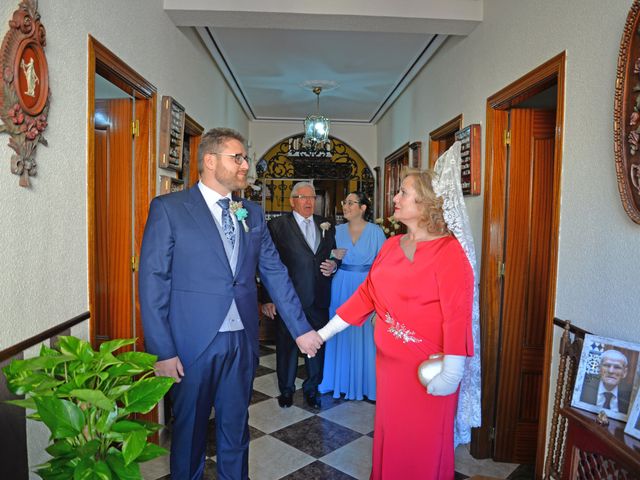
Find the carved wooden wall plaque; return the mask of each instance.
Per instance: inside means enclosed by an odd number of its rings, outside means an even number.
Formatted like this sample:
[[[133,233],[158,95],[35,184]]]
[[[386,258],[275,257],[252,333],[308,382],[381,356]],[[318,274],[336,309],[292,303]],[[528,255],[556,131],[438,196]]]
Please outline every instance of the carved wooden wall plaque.
[[[640,74],[640,34],[638,30],[640,17],[640,0],[635,0],[628,15],[621,42],[618,60],[614,104],[614,150],[618,187],[624,209],[633,221],[640,224]]]
[[[47,144],[43,134],[47,126],[50,93],[47,62],[44,51],[46,43],[46,32],[38,13],[36,0],[22,0],[9,23],[9,30],[4,37],[0,51],[0,72],[2,76],[2,89],[0,93],[0,118],[3,123],[0,127],[0,131],[10,135],[9,146],[15,151],[11,159],[11,172],[20,176],[19,185],[25,187],[29,187],[29,176],[35,176],[37,172],[35,154],[38,143]]]

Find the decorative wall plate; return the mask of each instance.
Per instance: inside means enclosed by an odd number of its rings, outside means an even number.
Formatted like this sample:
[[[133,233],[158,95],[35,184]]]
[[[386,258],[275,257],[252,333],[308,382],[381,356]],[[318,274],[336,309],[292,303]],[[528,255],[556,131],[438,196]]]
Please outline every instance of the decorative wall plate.
[[[638,30],[640,18],[640,0],[635,0],[628,15],[621,42],[618,60],[614,104],[614,152],[618,187],[624,209],[633,221],[640,224],[640,74],[640,34]]]
[[[20,176],[19,185],[25,187],[29,187],[29,176],[35,176],[37,172],[35,156],[37,143],[47,144],[43,134],[47,126],[50,93],[47,62],[44,50],[46,43],[46,31],[41,22],[36,0],[22,0],[9,23],[9,30],[4,37],[0,51],[0,71],[2,75],[2,89],[0,93],[0,118],[3,123],[0,127],[0,131],[10,135],[9,145],[15,152],[11,159],[11,172]]]

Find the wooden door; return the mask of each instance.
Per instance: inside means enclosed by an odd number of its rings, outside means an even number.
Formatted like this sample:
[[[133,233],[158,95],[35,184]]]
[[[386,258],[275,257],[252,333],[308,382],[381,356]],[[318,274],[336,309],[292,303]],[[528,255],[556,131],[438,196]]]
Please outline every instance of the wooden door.
[[[97,344],[110,339],[131,337],[133,333],[133,281],[131,264],[133,240],[133,169],[133,145],[131,128],[134,108],[133,98],[120,98],[105,100],[95,99],[95,142],[94,146],[95,164],[95,244],[96,248],[95,263],[95,285],[96,299],[94,317],[94,336]]]
[[[535,459],[540,408],[548,297],[550,277],[549,260],[551,256],[553,203],[555,130],[556,110],[510,109],[509,115],[510,144],[507,151],[505,223],[504,234],[504,268],[499,339],[499,363],[496,414],[494,460],[519,463],[533,463]]]

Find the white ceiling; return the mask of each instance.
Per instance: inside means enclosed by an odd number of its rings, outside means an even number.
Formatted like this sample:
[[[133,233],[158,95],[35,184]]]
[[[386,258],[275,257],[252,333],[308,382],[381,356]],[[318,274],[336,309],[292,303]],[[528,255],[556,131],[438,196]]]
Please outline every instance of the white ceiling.
[[[246,113],[251,120],[299,120],[316,111],[316,99],[307,84],[330,82],[338,84],[336,88],[324,90],[320,97],[320,112],[335,122],[375,123],[428,61],[448,35],[467,35],[482,19],[482,0],[354,0],[348,1],[326,0],[322,2],[279,0],[164,0],[164,9],[178,27],[195,27]]]

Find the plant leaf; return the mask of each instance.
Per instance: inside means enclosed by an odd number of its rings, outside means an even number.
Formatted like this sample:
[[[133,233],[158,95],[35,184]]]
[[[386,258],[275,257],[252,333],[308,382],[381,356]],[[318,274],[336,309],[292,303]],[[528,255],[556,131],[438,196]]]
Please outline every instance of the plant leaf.
[[[141,453],[136,460],[139,463],[145,462],[169,453],[169,451],[155,444],[151,443],[147,443],[144,449]]]
[[[112,474],[110,469],[106,462],[102,461],[97,461],[94,466],[94,478],[101,480],[112,480]]]
[[[157,360],[157,356],[153,355],[143,352],[125,352],[116,356],[121,361],[130,363],[150,370],[153,369],[155,364]]]
[[[109,368],[107,371],[110,377],[131,376],[137,375],[145,372],[145,368],[142,368],[136,365],[129,363],[121,363]]]
[[[120,480],[143,480],[140,471],[139,464],[134,462],[126,466],[121,452],[114,448],[111,448],[107,456],[107,463],[113,472],[115,472]]]
[[[68,480],[73,477],[73,471],[74,469],[70,467],[53,469],[50,465],[46,464],[37,469],[35,473],[45,480]]]
[[[40,370],[53,368],[60,363],[72,360],[74,357],[66,355],[60,355],[56,356],[41,356],[23,360],[14,360],[4,369],[5,375],[12,376],[22,372]]]
[[[138,430],[145,430],[144,426],[137,422],[129,420],[123,420],[115,423],[112,427],[112,431],[122,433],[127,433]]]
[[[94,357],[95,353],[88,342],[72,336],[60,336],[58,339],[58,348],[63,354],[70,355],[80,360],[84,363],[88,363]]]
[[[93,470],[94,462],[93,458],[89,457],[90,458],[83,458],[74,469],[73,480],[91,480],[93,477]]]
[[[77,456],[81,458],[91,457],[93,458],[98,451],[100,447],[100,441],[97,439],[93,439],[80,447],[76,450],[77,452]]]
[[[5,403],[17,406],[22,408],[35,410],[36,409],[36,405],[33,399],[34,398],[25,398],[27,399],[22,399],[10,400],[3,402]]]
[[[53,438],[64,438],[78,435],[82,430],[85,424],[84,415],[80,408],[71,401],[59,399],[55,397],[35,397],[35,401],[38,413],[45,424],[50,430]]]
[[[107,352],[108,353],[102,354],[101,353],[98,359],[100,362],[100,366],[101,364],[100,370],[103,370],[108,367],[112,365],[121,363],[121,361],[112,354]]]
[[[125,465],[131,464],[142,452],[147,442],[147,434],[145,429],[130,432],[125,435],[125,439],[122,446],[122,452],[125,463]]]
[[[115,339],[102,343],[99,348],[99,352],[101,355],[112,352],[124,346],[134,344],[136,341],[136,339]]]
[[[60,457],[67,456],[75,452],[74,447],[69,443],[67,439],[64,439],[57,441],[50,445],[44,450],[48,453],[54,457]]]
[[[101,433],[105,433],[111,429],[114,422],[117,420],[119,411],[117,405],[116,405],[112,411],[108,412],[102,411],[96,424],[96,430]]]
[[[115,400],[119,397],[124,393],[130,389],[132,385],[126,384],[128,385],[119,385],[109,390],[108,395],[111,398]]]
[[[115,405],[114,401],[106,397],[106,396],[103,392],[98,390],[84,389],[71,390],[70,395],[84,401],[96,406],[104,410],[110,411],[114,409]]]
[[[54,378],[47,374],[37,372],[12,378],[8,383],[10,390],[18,395],[23,395],[28,393],[37,392],[44,393],[43,391],[51,390],[59,385],[63,382]]]
[[[154,407],[170,388],[174,382],[174,379],[170,377],[153,377],[141,380],[134,385],[124,394],[123,399],[127,413],[148,413]]]
[[[153,433],[159,431],[165,426],[160,424],[143,420],[134,420],[137,422],[141,424],[146,428],[149,433]]]

